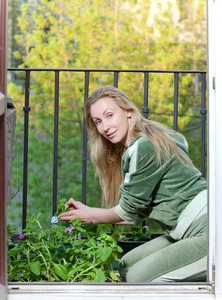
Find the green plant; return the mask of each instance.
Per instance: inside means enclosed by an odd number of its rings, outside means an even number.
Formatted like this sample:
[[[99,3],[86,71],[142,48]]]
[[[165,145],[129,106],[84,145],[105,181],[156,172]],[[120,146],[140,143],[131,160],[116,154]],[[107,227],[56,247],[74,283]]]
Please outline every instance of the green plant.
[[[137,226],[119,225],[114,226],[113,228],[113,232],[112,236],[116,238],[117,240],[122,241],[134,241],[145,240],[149,240],[151,236],[151,232],[149,228],[142,222]]]
[[[27,226],[22,235],[20,235],[18,244],[13,243],[10,238],[15,233],[11,226],[8,226],[8,281],[22,281],[27,282],[40,281],[58,281],[77,282],[81,281],[88,282],[120,281],[117,275],[113,272],[112,263],[115,259],[119,261],[118,256],[122,251],[113,237],[107,234],[96,225],[82,225],[79,218],[74,219],[71,224],[64,222],[58,222],[58,225],[52,225],[51,228],[44,232],[39,220],[41,214],[39,213],[36,218],[34,214],[27,222]],[[64,211],[64,200],[62,200],[58,206],[58,211]]]

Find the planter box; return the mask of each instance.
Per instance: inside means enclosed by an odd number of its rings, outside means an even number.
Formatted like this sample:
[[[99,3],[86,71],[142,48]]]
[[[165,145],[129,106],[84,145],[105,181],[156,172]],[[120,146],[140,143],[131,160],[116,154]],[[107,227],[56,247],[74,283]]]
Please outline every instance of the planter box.
[[[157,237],[162,235],[162,233],[156,233],[151,235],[150,239],[140,240],[118,240],[118,245],[123,249],[124,253],[125,254],[135,248]]]

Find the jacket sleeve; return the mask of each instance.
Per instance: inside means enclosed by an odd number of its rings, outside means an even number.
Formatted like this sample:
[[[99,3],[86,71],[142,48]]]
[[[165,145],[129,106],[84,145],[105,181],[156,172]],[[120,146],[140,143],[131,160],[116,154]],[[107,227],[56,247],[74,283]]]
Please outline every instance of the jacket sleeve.
[[[160,167],[157,161],[157,157],[155,149],[151,141],[144,137],[137,140],[132,146],[128,148],[126,155],[124,155],[122,163],[123,179],[123,183],[120,187],[121,194],[121,198],[119,204],[116,208],[116,212],[122,219],[127,221],[133,224],[138,224],[146,216],[143,216],[142,212],[147,209],[152,200],[153,194],[158,185],[166,169],[166,163],[162,163]]]

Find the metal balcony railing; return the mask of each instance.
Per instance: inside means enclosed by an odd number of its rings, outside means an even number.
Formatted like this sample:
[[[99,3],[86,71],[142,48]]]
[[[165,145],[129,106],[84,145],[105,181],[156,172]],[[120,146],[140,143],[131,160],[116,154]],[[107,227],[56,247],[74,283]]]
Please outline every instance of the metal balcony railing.
[[[135,73],[142,73],[144,76],[144,96],[142,112],[147,119],[149,112],[149,108],[148,104],[149,100],[149,75],[152,73],[169,73],[174,74],[174,97],[173,128],[176,131],[178,127],[178,111],[179,89],[179,74],[199,74],[201,77],[201,100],[200,98],[201,105],[200,109],[201,129],[201,171],[204,178],[205,176],[205,142],[206,134],[205,130],[206,126],[206,71],[202,70],[191,71],[189,70],[140,70],[96,69],[49,69],[23,68],[17,69],[9,67],[8,72],[15,71],[25,72],[25,95],[23,111],[24,111],[24,141],[23,164],[23,216],[22,227],[26,228],[27,205],[28,187],[27,183],[28,175],[28,141],[29,135],[28,131],[29,125],[29,119],[30,105],[29,101],[30,91],[30,76],[31,72],[45,72],[47,71],[54,72],[55,76],[54,83],[55,87],[54,100],[54,147],[53,170],[53,186],[52,213],[56,213],[57,203],[57,181],[58,159],[58,133],[59,111],[59,85],[60,77],[59,79],[60,72],[83,72],[85,75],[84,102],[88,99],[89,87],[90,73],[94,72],[105,73],[113,73],[113,85],[118,88],[119,74],[128,72]],[[87,132],[84,124],[83,131],[83,145],[82,168],[82,202],[86,204],[86,185],[87,163]]]

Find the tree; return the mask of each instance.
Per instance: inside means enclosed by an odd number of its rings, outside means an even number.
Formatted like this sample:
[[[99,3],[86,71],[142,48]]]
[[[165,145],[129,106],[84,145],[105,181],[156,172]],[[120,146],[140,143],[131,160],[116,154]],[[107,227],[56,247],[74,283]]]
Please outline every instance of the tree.
[[[21,67],[46,68],[147,69],[206,69],[206,29],[205,0],[189,0],[189,4],[183,1],[143,1],[139,0],[123,1],[95,0],[91,1],[83,0],[70,1],[66,0],[57,0],[53,1],[41,0],[36,10],[31,12],[28,3],[22,4],[18,21],[20,33],[15,37],[20,50],[14,53],[15,58],[22,61]],[[49,224],[51,213],[52,183],[53,116],[54,110],[54,74],[47,72],[31,72],[31,98],[29,153],[29,213],[44,209],[44,218]],[[77,200],[81,199],[81,159],[83,116],[82,109],[83,103],[84,73],[74,73],[70,72],[60,72],[59,166],[58,185],[58,198],[74,196]],[[172,126],[173,98],[173,75],[150,74],[149,93],[150,118],[160,121],[168,126]],[[197,138],[192,129],[196,124],[193,117],[200,105],[200,91],[195,88],[195,76],[185,75],[180,78],[181,84],[179,114],[183,115],[179,120],[179,131],[187,132],[187,140]],[[22,102],[24,98],[24,90],[11,81],[8,86],[9,93],[13,100],[18,112],[13,167],[13,186],[22,186],[21,171],[22,130],[23,122]],[[121,73],[119,77],[119,88],[124,90],[142,109],[143,95],[143,74]],[[100,205],[100,190],[98,181],[94,181],[93,169],[89,160],[88,174],[87,203],[91,205]],[[101,85],[113,85],[113,74],[92,72],[90,76],[90,92]],[[199,160],[199,151],[196,146],[198,141],[193,148],[198,152],[191,155],[196,164]],[[10,205],[10,216],[13,216],[12,207],[16,202],[12,201]],[[20,73],[21,78],[25,75]],[[189,7],[193,9],[192,14]]]

